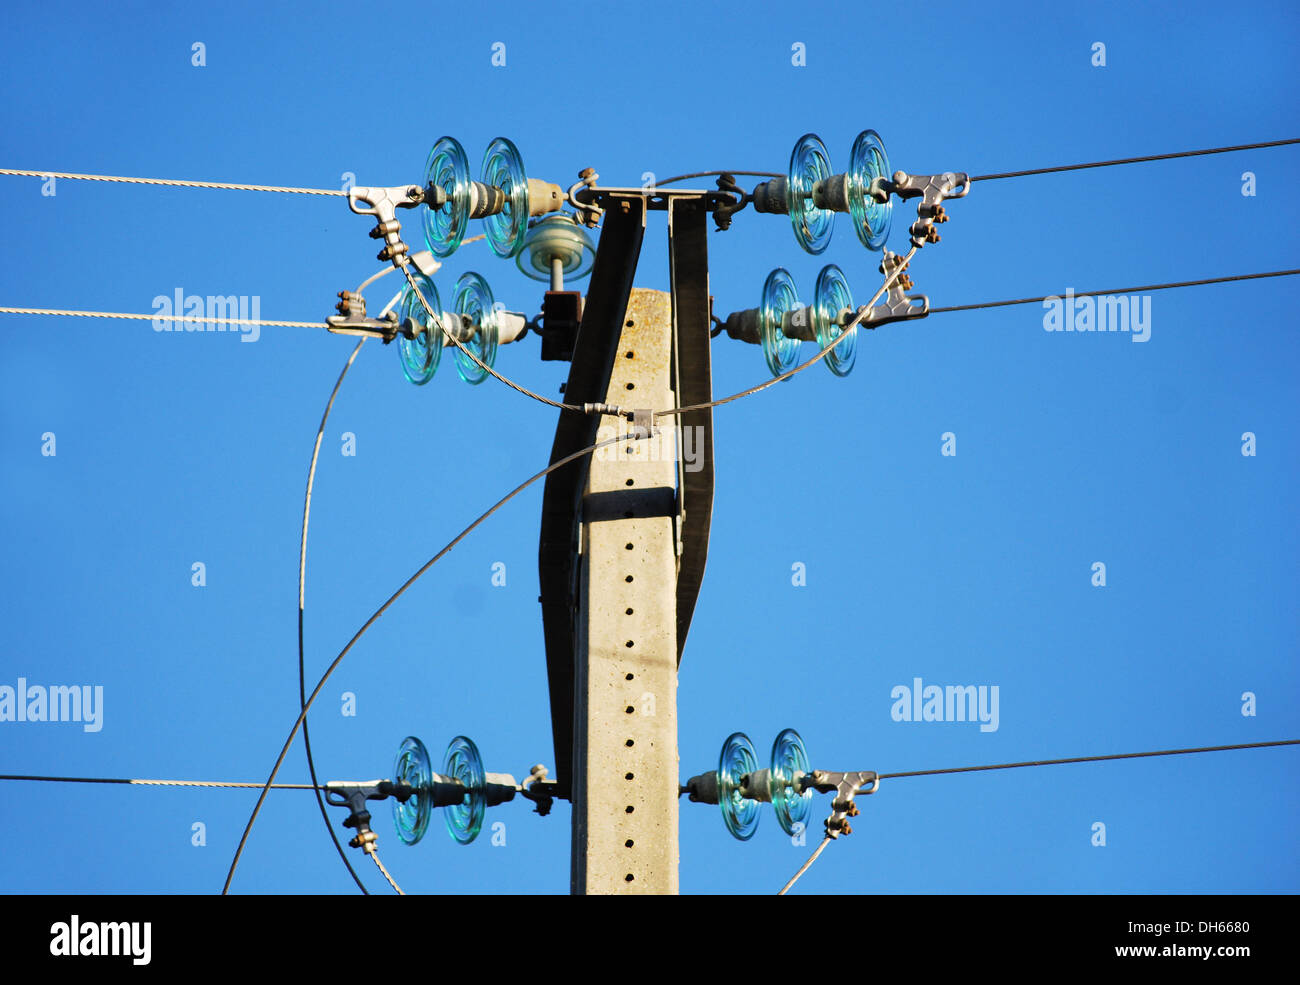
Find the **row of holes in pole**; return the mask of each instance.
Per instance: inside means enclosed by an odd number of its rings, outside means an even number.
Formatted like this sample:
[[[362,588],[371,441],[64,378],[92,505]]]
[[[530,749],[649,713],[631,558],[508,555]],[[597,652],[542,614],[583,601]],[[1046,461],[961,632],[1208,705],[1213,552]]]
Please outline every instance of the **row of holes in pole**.
[[[625,774],[625,780],[632,782],[635,778],[635,774],[630,771]],[[625,841],[625,847],[630,849],[634,847],[635,841],[630,838]],[[631,883],[636,876],[630,872],[625,875],[625,881]],[[632,714],[636,711],[634,705],[627,705],[626,714]],[[629,749],[635,745],[634,739],[628,738],[625,744]],[[625,609],[625,615],[631,616],[635,612],[631,606]],[[629,804],[626,808],[626,813],[630,814],[634,812],[634,805]],[[625,353],[625,358],[630,359],[634,358],[634,352],[630,350]],[[628,682],[634,680],[634,675],[631,671],[625,675]],[[624,511],[625,518],[633,518],[633,511]],[[626,481],[626,486],[634,486],[634,480],[629,477]],[[634,389],[634,384],[630,382],[626,384],[626,389],[630,391]],[[631,649],[634,645],[634,640],[628,640],[625,645]],[[630,551],[634,549],[633,543],[629,542],[625,548]],[[625,580],[630,584],[633,580],[633,576],[628,574]],[[625,324],[630,328],[635,323],[629,319]],[[635,450],[629,444],[626,449],[629,454]]]

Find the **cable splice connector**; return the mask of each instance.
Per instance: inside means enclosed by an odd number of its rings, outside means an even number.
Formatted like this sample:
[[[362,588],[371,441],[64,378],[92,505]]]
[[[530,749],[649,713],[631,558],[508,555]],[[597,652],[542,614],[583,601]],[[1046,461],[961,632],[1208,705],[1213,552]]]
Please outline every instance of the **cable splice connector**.
[[[603,403],[584,403],[582,406],[584,414],[593,414],[610,415],[622,417],[630,417],[632,412],[628,412],[615,405],[611,405]]]

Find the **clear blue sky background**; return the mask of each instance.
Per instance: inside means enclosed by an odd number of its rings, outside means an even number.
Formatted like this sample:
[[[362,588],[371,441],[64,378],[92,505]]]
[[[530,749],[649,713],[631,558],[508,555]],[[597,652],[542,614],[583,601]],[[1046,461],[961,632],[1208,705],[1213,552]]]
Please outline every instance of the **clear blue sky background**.
[[[1279,280],[1156,293],[1151,338],[1044,333],[1039,305],[937,316],[862,337],[856,371],[843,381],[822,370],[717,411],[717,492],[708,571],[679,677],[681,775],[712,768],[725,735],[745,729],[764,752],[782,726],[801,729],[817,767],[889,771],[1297,737],[1297,283]],[[802,132],[819,132],[839,166],[861,128],[880,130],[896,168],[976,174],[1297,136],[1295,56],[1300,20],[1291,3],[1215,4],[933,5],[916,17],[821,3],[736,7],[666,1],[652,6],[497,4],[490,19],[463,6],[85,4],[7,12],[0,152],[5,167],[326,187],[415,182],[438,135],[458,136],[475,164],[492,136],[511,136],[533,175],[568,185],[588,165],[613,185],[717,166],[781,171]],[[352,341],[311,329],[266,329],[256,345],[225,334],[156,334],[148,323],[0,316],[1,596],[6,617],[0,681],[104,686],[104,726],[0,723],[0,773],[263,780],[296,713],[295,602],[301,499],[314,430]],[[1272,750],[888,782],[800,885],[814,892],[1295,892],[1300,752]],[[1293,147],[975,185],[911,272],[935,305],[1298,267]],[[47,198],[36,178],[0,178],[0,304],[146,312],[160,293],[260,295],[262,318],[323,321],[340,291],[378,269],[368,224],[335,199],[61,181]],[[556,414],[494,383],[466,387],[447,362],[426,388],[404,382],[394,349],[368,342],[336,402],[317,473],[307,584],[307,659],[317,674],[382,600],[482,509],[546,462]],[[327,779],[386,776],[402,736],[421,735],[437,758],[456,733],[474,737],[493,771],[553,762],[536,572],[540,483],[496,515],[408,593],[349,656],[312,717],[319,768]],[[247,791],[0,784],[5,892],[217,892],[255,795]],[[498,808],[508,844],[455,847],[439,826],[415,849],[398,845],[384,804],[376,811],[384,859],[409,893],[554,893],[568,890],[569,807],[541,820],[522,802]],[[844,219],[823,258],[801,252],[785,219],[745,212],[709,242],[717,312],[752,306],[770,268],[788,266],[806,297],[823,262],[839,262],[863,299],[880,278]],[[272,794],[234,882],[242,893],[354,892],[308,793]],[[682,803],[681,884],[684,893],[773,893],[805,857],[766,815],[752,843],[733,842],[714,808]],[[890,689],[920,676],[928,683],[999,685],[1001,728],[892,722]],[[537,311],[542,289],[477,243],[451,257],[437,284],[475,268],[514,310]],[[554,396],[568,364],[540,362],[536,336],[500,351],[500,370]],[[715,390],[728,394],[767,377],[758,349],[716,340]],[[667,289],[666,231],[653,215],[637,284]],[[909,209],[898,205],[890,247],[903,248]],[[307,776],[299,745],[281,779]],[[391,277],[369,293],[375,309],[397,288]],[[942,432],[956,432],[958,456],[940,456]],[[358,715],[340,715],[341,692],[357,693]],[[1090,585],[1092,562],[1107,564],[1107,587]],[[207,587],[190,586],[193,562],[207,564]],[[57,458],[39,453],[45,431],[57,433]],[[1257,434],[1258,456],[1240,454],[1243,431]],[[340,455],[342,432],[357,435],[356,457]],[[1241,715],[1245,690],[1257,694],[1258,716]],[[1095,821],[1107,825],[1106,848],[1089,843]],[[207,847],[191,846],[193,822],[206,824]],[[807,565],[807,587],[791,586],[793,563]],[[1257,196],[1241,195],[1243,171],[1256,174]],[[206,67],[191,66],[192,43],[206,44]],[[791,66],[793,43],[806,44],[807,67]]]

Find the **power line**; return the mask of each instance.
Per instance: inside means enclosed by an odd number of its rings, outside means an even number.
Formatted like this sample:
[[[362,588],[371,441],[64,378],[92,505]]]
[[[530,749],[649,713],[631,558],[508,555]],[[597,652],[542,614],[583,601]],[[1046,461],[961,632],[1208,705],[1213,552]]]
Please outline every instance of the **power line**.
[[[299,596],[297,614],[298,634],[297,661],[300,705],[303,709],[302,730],[309,772],[321,815],[334,846],[353,880],[364,895],[371,895],[351,864],[330,820],[320,789],[312,752],[305,709],[306,703],[304,645],[305,575],[308,529],[314,478],[324,431],[333,405],[345,378],[366,340],[363,336],[351,352],[332,390],[323,413],[314,444],[306,487],[301,535],[298,581]]]
[[[878,774],[877,780],[997,770],[1039,766],[1058,765],[1216,752],[1296,745],[1300,745],[1300,740],[1273,741],[1182,749],[1104,755],[988,765]],[[808,870],[832,839],[828,835],[802,866],[776,895],[785,895]]]
[[[153,786],[259,789],[266,786],[260,782],[183,780],[165,779],[78,777],[38,775],[0,774],[0,781],[60,782],[65,783],[109,784]],[[271,789],[294,790],[310,790],[318,788],[312,784],[294,784],[280,783],[272,785]]]
[[[702,171],[673,176],[661,180],[657,179],[654,184],[647,186],[649,190],[665,185],[697,177],[721,176],[725,174],[770,178],[780,178],[786,176],[781,173],[732,169],[717,169],[719,170]]]
[[[1118,295],[1230,282],[1295,275],[1300,273],[1300,269],[1283,270],[1159,284],[1137,286],[1105,290],[1083,291],[1073,291],[1075,298],[1102,295]],[[1058,298],[1064,295],[1060,294],[943,307],[931,308],[929,314],[982,309],[1040,302],[1049,298]]]
[[[1246,150],[1291,145],[1300,143],[1300,138],[1291,138],[1281,140],[1144,156],[1010,172],[997,173],[970,177],[970,181],[985,181],[1052,173],[1189,157],[1218,154]]]
[[[407,895],[395,881],[383,864],[378,855],[377,851],[372,850],[369,854],[382,874],[389,884],[398,895]]]
[[[326,683],[352,648],[366,632],[408,588],[470,533],[509,501],[533,483],[554,471],[604,447],[627,440],[642,440],[638,433],[629,433],[605,440],[579,450],[552,463],[513,489],[472,522],[400,586],[361,627],[326,670],[305,703],[288,736],[249,819],[231,863],[221,894],[227,895],[235,871],[254,824],[266,797],[309,710]]]
[[[1250,749],[1300,745],[1299,739],[1180,749],[1077,757],[1059,759],[937,769],[878,774],[880,780],[922,776],[940,775],[1054,765],[1193,754]]]
[[[136,184],[266,192],[331,196],[346,196],[347,192],[340,190],[214,182],[188,180],[116,176],[10,169],[0,169],[0,175],[5,175]]]
[[[0,313],[52,316],[68,316],[91,317],[124,320],[159,320],[174,322],[194,322],[284,327],[329,328],[326,322],[313,322],[226,318],[181,315],[163,316],[156,312],[151,314],[59,309],[0,307]]]
[[[811,866],[830,843],[832,839],[828,835],[818,846],[809,858],[777,894],[778,895],[785,895]]]

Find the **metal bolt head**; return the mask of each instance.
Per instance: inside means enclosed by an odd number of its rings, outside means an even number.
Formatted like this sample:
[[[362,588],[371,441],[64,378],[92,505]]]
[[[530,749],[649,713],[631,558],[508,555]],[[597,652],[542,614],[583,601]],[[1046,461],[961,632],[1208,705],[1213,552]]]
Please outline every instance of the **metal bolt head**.
[[[581,170],[578,175],[578,177],[585,180],[593,177],[596,173],[594,168],[588,167]]]

